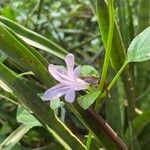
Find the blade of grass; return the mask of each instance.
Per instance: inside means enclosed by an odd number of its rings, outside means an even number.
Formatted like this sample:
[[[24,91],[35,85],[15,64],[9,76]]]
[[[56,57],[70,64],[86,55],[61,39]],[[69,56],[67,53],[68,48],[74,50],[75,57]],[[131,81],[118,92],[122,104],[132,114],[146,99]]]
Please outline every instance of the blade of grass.
[[[25,134],[29,131],[30,127],[23,124],[20,126],[9,135],[0,145],[0,149],[11,150],[15,145],[16,144],[17,144],[24,135]]]
[[[41,35],[22,26],[12,21],[11,20],[4,17],[0,16],[0,21],[5,24],[5,25],[11,29],[16,33],[24,40],[29,44],[37,48],[44,50],[49,53],[57,57],[62,59],[64,58],[64,54],[65,54],[68,52],[61,47],[52,41]]]
[[[128,30],[127,24],[126,13],[126,0],[117,0],[118,6],[118,10],[119,24],[121,34],[122,38],[125,48],[129,47],[128,46],[128,35],[126,34],[128,34],[127,30]]]
[[[37,52],[33,49],[30,49],[31,51],[28,50],[29,48],[30,47],[25,44],[24,45],[19,41],[0,23],[0,33],[1,31],[0,38],[0,49],[12,60],[27,71],[33,71],[38,78],[42,80],[42,81],[48,85],[50,85],[54,82],[50,79],[48,72],[44,66],[39,60],[41,60],[42,59],[38,59],[39,57],[37,59],[37,55],[39,56],[41,54],[37,54]],[[40,58],[42,57],[41,55]],[[36,56],[35,54],[36,52]]]

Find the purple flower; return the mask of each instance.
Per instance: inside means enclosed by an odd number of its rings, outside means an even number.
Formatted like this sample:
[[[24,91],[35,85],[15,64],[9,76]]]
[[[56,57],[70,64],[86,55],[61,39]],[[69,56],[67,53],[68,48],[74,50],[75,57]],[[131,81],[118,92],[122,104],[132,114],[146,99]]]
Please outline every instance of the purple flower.
[[[45,92],[43,96],[43,99],[47,101],[52,99],[54,98],[58,98],[64,95],[66,101],[72,103],[75,99],[75,91],[78,91],[87,89],[89,84],[87,83],[83,80],[79,78],[80,70],[80,66],[79,66],[74,69],[74,55],[72,54],[68,54],[65,58],[66,66],[67,64],[67,69],[65,70],[52,64],[51,63],[48,67],[48,69],[50,73],[56,80],[60,82],[60,83],[53,87],[52,87]]]

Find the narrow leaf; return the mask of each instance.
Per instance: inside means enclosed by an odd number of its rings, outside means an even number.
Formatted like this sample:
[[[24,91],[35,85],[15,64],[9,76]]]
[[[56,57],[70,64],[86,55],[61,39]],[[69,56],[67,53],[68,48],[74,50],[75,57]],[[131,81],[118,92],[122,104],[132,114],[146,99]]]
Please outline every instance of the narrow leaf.
[[[4,17],[0,16],[0,21],[5,24],[5,25],[11,29],[16,33],[26,42],[30,45],[34,47],[38,48],[47,52],[53,55],[62,59],[64,58],[64,54],[65,54],[68,52],[61,47],[52,41],[41,35],[22,26],[18,24],[11,20]]]
[[[11,150],[20,140],[24,135],[25,134],[29,131],[30,127],[23,124],[23,125],[20,126],[9,135],[0,145],[0,149],[3,150]]]
[[[28,71],[33,71],[35,74],[37,78],[42,79],[40,80],[44,82],[48,85],[50,85],[52,84],[52,80],[50,80],[50,77],[46,68],[45,69],[46,64],[43,62],[45,62],[42,58],[42,56],[29,46],[24,42],[24,44],[21,43],[20,40],[18,42],[18,38],[17,38],[14,36],[0,23],[0,33],[1,31],[0,38],[0,48],[9,58],[15,62],[25,70]],[[45,65],[45,66],[43,65],[44,63]]]

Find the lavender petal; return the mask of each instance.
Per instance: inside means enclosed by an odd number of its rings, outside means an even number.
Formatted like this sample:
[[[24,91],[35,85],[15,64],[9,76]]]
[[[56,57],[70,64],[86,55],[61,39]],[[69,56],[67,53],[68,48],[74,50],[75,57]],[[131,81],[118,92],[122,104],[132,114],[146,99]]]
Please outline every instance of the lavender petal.
[[[74,62],[75,64],[74,59],[74,55],[69,53],[65,58],[66,66],[67,64],[68,75],[73,76],[74,72],[73,73],[74,66]]]
[[[47,90],[44,94],[42,98],[42,99],[46,101],[50,100],[54,98],[58,98],[64,95],[69,91],[71,87],[63,84],[64,83],[61,83]]]
[[[78,66],[74,69],[74,77],[77,78],[79,76],[80,72],[81,65],[80,67],[80,65]]]
[[[78,91],[87,89],[89,86],[89,84],[83,80],[79,78],[76,78],[76,86],[75,90]]]
[[[68,103],[73,103],[75,99],[75,91],[72,89],[70,89],[65,95],[65,101],[70,102]]]
[[[66,81],[70,81],[68,77],[68,76],[67,72],[63,70],[52,64],[51,63],[48,67],[48,69],[50,73],[57,81],[61,82]]]

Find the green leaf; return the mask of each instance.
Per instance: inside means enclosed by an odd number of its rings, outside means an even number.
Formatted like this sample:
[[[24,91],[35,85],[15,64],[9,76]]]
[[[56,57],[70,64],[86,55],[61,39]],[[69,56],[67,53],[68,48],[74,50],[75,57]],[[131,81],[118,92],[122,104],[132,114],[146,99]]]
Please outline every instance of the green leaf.
[[[51,108],[55,111],[56,110],[64,104],[62,103],[64,102],[60,101],[59,97],[58,99],[52,99],[50,105]]]
[[[68,52],[65,50],[57,44],[43,36],[22,26],[14,22],[13,21],[1,16],[0,17],[0,21],[4,24],[9,28],[19,35],[25,42],[32,46],[45,51],[59,58],[64,59],[64,54],[65,54]]]
[[[150,27],[149,27],[146,29],[133,39],[133,40],[129,46],[127,54],[127,61],[130,62],[138,62],[145,61],[150,59]]]
[[[133,127],[131,122],[129,120],[129,128],[128,126],[129,132],[129,139],[128,148],[132,150],[136,150],[134,149],[138,150],[141,150],[139,142],[136,135]]]
[[[12,91],[1,79],[0,82],[0,87],[4,90],[10,93],[12,93]]]
[[[4,62],[7,58],[7,57],[0,49],[0,62]]]
[[[19,106],[17,110],[17,121],[24,124],[29,127],[31,128],[32,127],[37,126],[41,126],[41,125],[38,120],[25,109],[23,107]]]
[[[9,58],[15,62],[25,70],[28,71],[33,71],[36,77],[40,79],[46,84],[49,85],[51,85],[53,81],[50,78],[50,77],[46,67],[45,69],[45,66],[48,66],[48,62],[34,49],[32,48],[20,39],[11,31],[11,33],[6,29],[2,23],[0,23],[0,48]]]
[[[145,126],[150,122],[150,110],[149,110],[147,111],[146,111],[136,117],[132,122],[133,127],[135,132],[136,132],[136,135],[139,135],[142,131]],[[127,129],[126,133],[126,137],[129,137],[129,129]]]
[[[9,135],[0,145],[0,149],[3,150],[11,150],[15,145],[16,144],[17,144],[24,135],[25,134],[29,131],[30,127],[23,124],[23,125],[20,126]]]
[[[80,71],[80,75],[83,76],[94,76],[99,77],[99,75],[98,71],[94,70],[96,69],[91,66],[85,65],[81,67]]]
[[[113,42],[112,47],[110,57],[111,64],[115,70],[119,70],[123,64],[126,56],[125,57],[125,52],[123,43],[119,32],[117,24],[115,22],[114,27],[114,32],[113,39],[112,44]],[[100,31],[100,35],[101,34],[105,49],[106,49],[108,33],[109,29],[109,21],[108,10],[107,5],[105,0],[96,0],[97,2],[97,6],[96,4],[97,10],[97,18],[99,26]]]
[[[101,92],[102,91],[97,91],[99,90],[95,91],[92,91],[92,92],[78,98],[77,100],[79,104],[83,109],[87,109],[90,105],[92,105]]]
[[[132,138],[134,141],[136,136],[137,137],[141,134],[142,134],[143,129],[147,126],[145,125],[148,125],[150,121],[150,110],[149,110],[147,111],[146,111],[136,117],[132,122],[133,123],[131,123],[134,130],[135,136],[134,134],[134,138]],[[126,142],[129,146],[130,145],[131,139],[130,139],[131,137],[130,138],[131,134],[131,130],[130,127],[128,127],[125,134]]]

